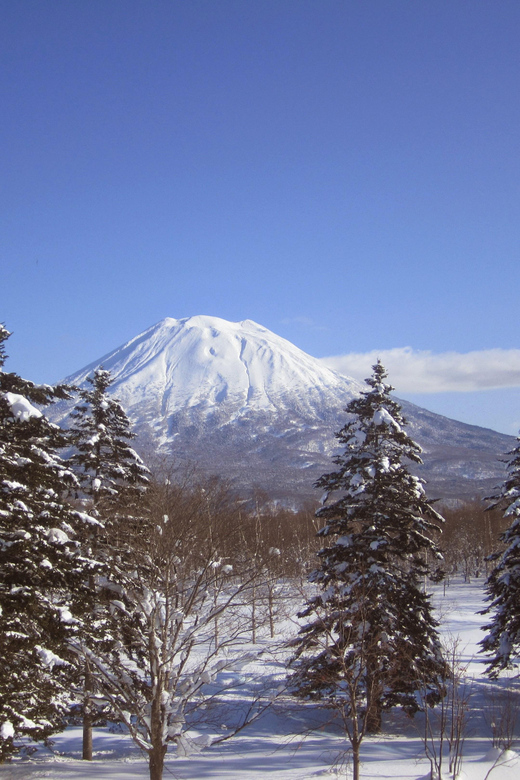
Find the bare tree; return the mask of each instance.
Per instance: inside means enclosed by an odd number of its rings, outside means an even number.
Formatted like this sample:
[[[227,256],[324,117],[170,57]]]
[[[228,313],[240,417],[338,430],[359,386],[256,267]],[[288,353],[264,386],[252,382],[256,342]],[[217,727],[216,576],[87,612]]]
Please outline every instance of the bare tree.
[[[492,747],[504,751],[511,749],[514,739],[516,726],[520,713],[520,694],[509,685],[498,688],[496,681],[488,690],[486,695],[487,703],[485,714],[492,736]]]
[[[354,625],[349,615],[338,610],[331,621],[328,606],[316,607],[316,621],[320,622],[321,630],[313,636],[313,657],[321,659],[318,663],[314,662],[311,668],[306,665],[302,670],[299,653],[302,648],[299,637],[292,641],[291,645],[296,648],[295,659],[300,665],[289,680],[289,688],[300,698],[319,701],[320,706],[330,710],[340,722],[350,746],[352,762],[353,780],[360,780],[360,752],[363,739],[371,730],[371,703],[379,694],[380,681],[374,671],[374,659],[381,651],[381,638],[373,632],[370,622],[370,611],[367,606],[370,600],[369,593],[360,594],[359,621]]]
[[[446,660],[446,671],[444,680],[440,681],[437,696],[432,701],[430,691],[427,687],[419,693],[422,699],[421,705],[424,715],[422,736],[425,754],[430,762],[431,780],[442,780],[444,768],[447,762],[450,777],[455,778],[459,776],[462,764],[464,743],[467,735],[470,701],[472,693],[471,683],[466,678],[468,663],[462,663],[460,659],[460,639],[451,637],[443,645],[444,656]]]
[[[252,658],[245,647],[249,626],[247,603],[258,573],[247,562],[241,551],[237,508],[224,488],[215,481],[202,486],[180,486],[167,483],[152,485],[149,491],[149,514],[128,530],[127,539],[121,538],[119,552],[113,563],[113,575],[104,584],[105,607],[115,642],[105,651],[95,647],[82,647],[99,690],[128,729],[136,744],[148,754],[150,780],[161,780],[168,744],[175,744],[180,752],[185,751],[190,743],[187,731],[211,711],[211,703],[237,682],[229,672]],[[248,704],[241,716],[235,711],[230,734],[258,715],[266,703],[257,700]]]
[[[467,583],[473,578],[488,574],[489,556],[496,552],[500,549],[499,535],[505,529],[507,524],[497,510],[488,511],[481,501],[474,501],[452,509],[446,509],[443,513],[445,520],[443,531],[442,544],[446,571],[450,574],[462,574]]]

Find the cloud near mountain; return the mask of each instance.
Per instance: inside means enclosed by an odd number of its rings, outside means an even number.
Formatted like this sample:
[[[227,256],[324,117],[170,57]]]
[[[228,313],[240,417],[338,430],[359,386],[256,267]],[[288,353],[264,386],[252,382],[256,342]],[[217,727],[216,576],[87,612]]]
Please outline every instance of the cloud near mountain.
[[[512,387],[520,387],[520,349],[491,349],[464,353],[450,352],[436,354],[425,350],[415,350],[409,347],[375,351],[364,353],[350,353],[322,358],[321,363],[341,373],[360,380],[370,375],[372,366],[379,357],[389,373],[389,378],[397,393],[425,393],[464,392]]]

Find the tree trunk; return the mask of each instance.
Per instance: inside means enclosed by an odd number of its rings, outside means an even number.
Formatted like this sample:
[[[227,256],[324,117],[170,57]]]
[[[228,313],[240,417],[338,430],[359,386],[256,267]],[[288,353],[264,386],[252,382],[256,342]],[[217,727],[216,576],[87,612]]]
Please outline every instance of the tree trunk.
[[[166,751],[166,746],[160,744],[155,746],[148,752],[149,760],[149,774],[150,780],[162,780],[163,776],[164,762]]]
[[[93,704],[90,694],[94,689],[94,680],[90,668],[89,661],[85,659],[84,682],[83,713],[83,733],[82,760],[92,761],[93,757],[93,739],[92,726],[94,719],[92,711]],[[96,580],[94,576],[90,574],[89,581],[89,588],[94,594],[96,587]],[[96,536],[93,537],[93,549],[97,551],[97,543]]]
[[[252,644],[256,644],[256,627],[257,629],[256,622],[256,583],[253,583],[252,588],[251,621],[252,634],[251,641],[252,639]]]
[[[162,780],[163,775],[164,761],[167,750],[167,745],[163,743],[164,720],[165,716],[162,703],[162,694],[164,690],[164,681],[160,674],[159,678],[154,680],[154,694],[151,703],[150,736],[151,748],[148,752],[150,780]]]
[[[92,690],[92,676],[90,672],[88,661],[85,664],[84,688],[83,709],[83,735],[82,760],[86,760],[91,761],[93,757],[93,744],[92,725],[93,719],[91,711],[92,704],[89,694]]]
[[[382,707],[381,698],[383,690],[377,669],[373,670],[373,665],[371,662],[366,676],[367,692],[367,704],[366,731],[370,734],[375,734],[381,732],[382,720]]]
[[[376,700],[370,703],[367,715],[366,726],[367,732],[370,734],[376,734],[381,731],[382,721],[382,714],[379,701]]]
[[[353,746],[352,753],[353,775],[353,780],[359,780],[360,774],[359,775],[360,765],[360,749],[359,745],[355,745],[357,746]]]
[[[92,718],[90,714],[84,711],[83,720],[83,735],[82,758],[84,760],[92,761],[93,756],[93,747],[92,724]],[[85,700],[84,705],[88,706],[88,700]]]
[[[270,635],[273,639],[275,634],[274,613],[274,597],[273,588],[272,584],[268,584],[268,601],[269,615]]]

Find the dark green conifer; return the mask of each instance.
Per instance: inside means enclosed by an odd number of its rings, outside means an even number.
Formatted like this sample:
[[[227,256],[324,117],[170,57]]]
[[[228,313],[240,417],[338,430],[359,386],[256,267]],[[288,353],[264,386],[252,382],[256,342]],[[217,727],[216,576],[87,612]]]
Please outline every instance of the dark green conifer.
[[[319,552],[319,565],[309,578],[320,587],[321,592],[309,600],[300,617],[309,618],[294,643],[296,650],[292,663],[292,686],[298,695],[341,705],[346,713],[360,718],[367,731],[379,731],[382,710],[398,704],[412,715],[418,708],[417,690],[432,696],[439,690],[444,667],[429,596],[423,590],[424,577],[440,555],[432,538],[444,520],[427,501],[421,479],[409,473],[407,462],[421,463],[419,446],[406,434],[399,404],[390,395],[392,387],[385,383],[386,373],[379,361],[367,383],[370,389],[347,405],[348,422],[336,435],[344,450],[333,459],[338,469],[322,476],[315,485],[325,491],[323,503],[316,516],[326,522],[319,534],[328,545]]]
[[[484,652],[492,656],[487,672],[494,678],[502,671],[517,668],[520,661],[520,436],[516,447],[509,453],[510,457],[507,466],[507,476],[497,494],[488,499],[491,503],[488,509],[499,508],[504,510],[504,517],[511,518],[510,526],[499,536],[505,546],[504,550],[491,556],[496,562],[487,582],[487,593],[490,604],[483,614],[492,614],[491,621],[483,627],[488,633],[480,643]]]
[[[111,587],[117,588],[126,575],[126,567],[131,566],[132,554],[138,536],[144,528],[140,514],[143,510],[142,499],[147,485],[149,472],[138,455],[129,443],[133,436],[129,419],[119,403],[107,393],[113,379],[108,371],[100,367],[87,380],[89,387],[79,391],[81,400],[72,413],[73,425],[69,433],[75,450],[69,460],[80,484],[80,490],[77,497],[86,511],[97,520],[98,524],[83,540],[84,547],[101,562],[104,568],[104,583],[111,581]],[[93,629],[86,643],[90,652],[100,652],[107,644],[107,635],[117,642],[118,630],[125,631],[123,626],[114,626],[110,612],[109,597],[92,577],[90,583],[91,594],[97,601],[95,618],[92,622]],[[92,727],[105,713],[105,707],[96,697],[96,680],[86,655],[83,662],[84,691],[82,708],[83,718],[83,759],[92,760]],[[109,623],[113,629],[106,630]]]
[[[102,524],[114,526],[123,506],[127,515],[137,505],[146,487],[149,472],[139,456],[128,442],[134,438],[129,419],[118,401],[112,398],[107,392],[112,382],[111,373],[99,367],[87,381],[90,387],[79,391],[81,401],[72,413],[71,437],[75,447],[71,462],[81,485],[81,493],[90,511],[99,518]]]
[[[0,760],[4,760],[14,752],[17,737],[26,735],[39,740],[61,727],[70,702],[70,689],[74,671],[69,650],[71,641],[77,641],[84,627],[81,616],[89,602],[89,592],[85,585],[96,566],[79,549],[78,534],[84,522],[96,522],[85,514],[76,512],[63,499],[63,491],[76,485],[75,476],[57,454],[66,442],[64,436],[58,427],[49,422],[40,409],[55,400],[69,397],[65,387],[38,386],[2,369],[6,358],[5,343],[10,334],[0,325],[0,696]]]

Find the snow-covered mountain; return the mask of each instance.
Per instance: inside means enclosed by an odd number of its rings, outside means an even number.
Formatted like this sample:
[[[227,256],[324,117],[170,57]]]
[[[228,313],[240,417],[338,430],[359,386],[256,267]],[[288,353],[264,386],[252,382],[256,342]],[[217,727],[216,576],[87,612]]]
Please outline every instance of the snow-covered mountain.
[[[298,500],[313,497],[313,481],[330,466],[335,446],[334,434],[345,421],[344,407],[364,387],[354,380],[336,373],[286,340],[250,320],[234,323],[215,317],[198,316],[177,320],[168,317],[107,355],[64,380],[83,387],[88,376],[100,365],[111,372],[114,381],[112,390],[133,421],[140,448],[145,456],[158,452],[169,455],[177,462],[196,462],[201,469],[228,477],[243,491],[256,484],[279,499]],[[496,460],[512,446],[513,437],[452,421],[402,401],[410,433],[425,449],[423,475],[432,483],[427,493],[442,498],[476,495],[502,479],[503,465]],[[65,424],[70,407],[60,403],[53,413],[52,418]]]
[[[80,386],[100,363],[112,373],[114,393],[129,412],[145,403],[154,425],[167,439],[171,416],[188,409],[205,416],[214,414],[216,409],[227,409],[227,421],[239,418],[253,411],[277,413],[297,407],[301,413],[314,414],[317,408],[326,408],[333,397],[346,392],[349,397],[361,387],[356,381],[341,376],[284,339],[250,320],[234,323],[210,316],[196,316],[179,320],[168,317],[142,333],[124,345],[66,379]]]

